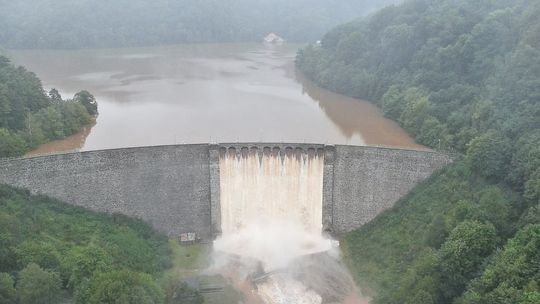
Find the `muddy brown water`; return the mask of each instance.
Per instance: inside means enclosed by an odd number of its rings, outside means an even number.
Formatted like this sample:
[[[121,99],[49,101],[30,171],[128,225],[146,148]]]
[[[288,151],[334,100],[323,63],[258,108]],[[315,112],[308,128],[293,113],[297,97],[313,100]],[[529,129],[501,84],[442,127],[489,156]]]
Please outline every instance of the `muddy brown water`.
[[[96,96],[99,104],[99,115],[95,124],[66,139],[49,143],[37,149],[33,154],[44,154],[57,152],[187,143],[230,142],[301,142],[335,144],[374,145],[418,149],[424,149],[394,122],[384,117],[379,109],[369,102],[347,97],[319,88],[294,71],[294,57],[300,45],[267,46],[260,44],[201,44],[143,48],[84,50],[13,50],[10,54],[14,62],[34,72],[41,78],[46,89],[57,88],[68,99],[79,90],[86,89]]]

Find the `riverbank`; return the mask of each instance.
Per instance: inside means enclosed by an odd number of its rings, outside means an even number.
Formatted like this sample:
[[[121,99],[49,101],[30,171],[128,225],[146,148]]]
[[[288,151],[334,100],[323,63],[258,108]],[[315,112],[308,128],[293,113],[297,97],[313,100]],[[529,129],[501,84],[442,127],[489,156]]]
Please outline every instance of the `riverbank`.
[[[76,133],[59,140],[54,140],[43,144],[39,146],[35,149],[24,155],[27,157],[54,154],[61,152],[63,153],[72,152],[77,152],[83,147],[86,140],[92,129],[96,124],[96,119],[94,118],[92,122],[84,127]]]

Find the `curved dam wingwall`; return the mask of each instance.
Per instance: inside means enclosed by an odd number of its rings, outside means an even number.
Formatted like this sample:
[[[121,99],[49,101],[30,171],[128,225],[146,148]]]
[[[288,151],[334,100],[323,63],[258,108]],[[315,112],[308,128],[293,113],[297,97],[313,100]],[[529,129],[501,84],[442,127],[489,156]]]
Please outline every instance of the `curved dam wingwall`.
[[[220,233],[220,196],[219,157],[226,151],[236,151],[240,155],[245,151],[273,151],[279,153],[316,153],[324,156],[322,211],[323,229],[338,234],[358,228],[392,206],[415,186],[433,173],[451,162],[448,156],[435,152],[360,146],[336,146],[301,144],[223,144],[215,145],[205,144],[143,147],[73,153],[25,158],[0,160],[0,183],[29,189],[33,193],[43,194],[96,211],[122,214],[143,219],[161,232],[172,235],[188,232],[195,232],[205,239]]]

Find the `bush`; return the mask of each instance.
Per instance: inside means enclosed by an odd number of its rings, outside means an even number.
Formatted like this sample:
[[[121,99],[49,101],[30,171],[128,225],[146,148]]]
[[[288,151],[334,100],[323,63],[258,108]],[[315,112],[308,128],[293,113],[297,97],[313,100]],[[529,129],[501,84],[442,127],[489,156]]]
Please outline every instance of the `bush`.
[[[16,303],[17,298],[16,291],[14,287],[14,281],[12,277],[8,274],[6,273],[0,273],[0,303]]]
[[[164,303],[164,296],[163,292],[150,275],[126,270],[122,270],[105,273],[96,273],[84,287],[85,288],[81,288],[76,295],[76,303],[93,304],[111,303],[124,304],[155,304]]]
[[[85,294],[91,280],[98,274],[119,271],[129,271],[152,281],[170,264],[170,251],[167,238],[159,234],[141,220],[137,220],[118,215],[114,216],[96,213],[42,196],[34,196],[25,191],[0,184],[0,271],[21,275],[23,267],[33,265],[32,271],[37,272],[35,268],[59,278],[62,287],[67,291],[77,294]],[[33,289],[28,287],[25,293],[29,294]],[[17,284],[17,290],[22,285],[20,280]],[[146,271],[145,277],[138,274]]]

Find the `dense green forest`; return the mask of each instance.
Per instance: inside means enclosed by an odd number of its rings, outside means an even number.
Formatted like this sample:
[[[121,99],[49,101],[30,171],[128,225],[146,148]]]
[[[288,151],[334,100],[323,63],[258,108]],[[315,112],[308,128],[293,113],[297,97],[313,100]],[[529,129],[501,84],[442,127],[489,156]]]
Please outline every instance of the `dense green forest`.
[[[14,66],[8,58],[0,55],[0,157],[18,156],[23,154],[43,143],[56,139],[60,139],[75,133],[92,121],[93,116],[97,115],[97,103],[94,97],[87,91],[78,92],[71,100],[63,100],[57,90],[52,89],[47,95],[43,89],[41,82],[34,74],[21,67]]]
[[[209,0],[120,0],[106,1],[84,0],[0,0],[0,45],[9,48],[69,48],[135,46],[195,42],[259,42],[268,32],[274,32],[290,41],[303,42],[314,41],[332,27],[399,0]]]
[[[388,7],[371,16],[336,28],[325,35],[320,44],[306,47],[297,54],[297,65],[308,77],[321,86],[340,93],[377,102],[387,116],[397,121],[421,143],[456,155],[456,163],[416,189],[409,197],[365,227],[346,236],[343,241],[347,257],[353,268],[356,278],[375,295],[374,303],[492,303],[540,303],[540,18],[540,2],[533,0],[443,0],[439,1],[413,0],[400,5]]]
[[[60,303],[67,296],[77,303],[164,303],[165,293],[158,280],[163,270],[171,266],[170,251],[167,238],[154,232],[149,226],[141,221],[118,215],[105,215],[92,212],[41,196],[32,196],[28,192],[0,185],[0,303]]]

